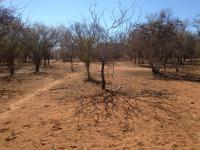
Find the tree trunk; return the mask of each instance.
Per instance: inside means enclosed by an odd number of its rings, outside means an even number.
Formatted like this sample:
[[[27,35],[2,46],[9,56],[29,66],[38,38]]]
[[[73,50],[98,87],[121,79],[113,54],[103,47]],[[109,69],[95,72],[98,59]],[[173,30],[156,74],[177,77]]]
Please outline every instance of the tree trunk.
[[[28,56],[29,60],[29,63],[31,63],[31,58],[32,57]]]
[[[44,57],[44,67],[48,66],[47,65],[46,57]]]
[[[90,63],[86,63],[85,66],[86,64],[87,75],[89,81],[91,79],[90,72]]]
[[[10,76],[13,76],[15,71],[14,57],[10,57],[9,59],[8,57],[6,61],[9,72]]]
[[[47,55],[47,62],[48,60],[47,64],[49,67],[50,63],[50,55],[51,57],[50,50]]]
[[[41,64],[41,62],[39,58],[38,57],[35,61],[35,68],[36,66],[35,70],[36,68],[36,73],[39,73]]]
[[[178,58],[176,65],[176,72],[178,73],[180,69],[180,67],[182,64],[182,62],[180,58]]]
[[[24,63],[27,63],[27,58],[28,56],[26,52],[24,55]]]
[[[48,61],[47,63],[49,67],[50,63],[50,57],[48,57],[48,60],[47,58]]]
[[[179,70],[179,65],[177,63],[176,67],[176,71],[178,74]]]
[[[160,69],[153,64],[151,65],[152,71],[152,72],[154,75],[158,75],[160,73]]]
[[[134,61],[135,66],[137,63],[137,58],[135,56]]]
[[[74,71],[73,64],[73,60],[72,58],[70,62],[71,64],[71,71],[73,72]]]
[[[163,69],[165,73],[166,71],[166,64],[163,64]]]
[[[102,62],[101,71],[102,84],[101,87],[104,91],[106,87],[106,83],[104,70],[105,66],[105,62]]]
[[[40,64],[38,63],[34,64],[36,65],[36,73],[38,73],[39,72]]]
[[[9,64],[8,67],[10,75],[11,76],[13,76],[15,71],[15,64]]]

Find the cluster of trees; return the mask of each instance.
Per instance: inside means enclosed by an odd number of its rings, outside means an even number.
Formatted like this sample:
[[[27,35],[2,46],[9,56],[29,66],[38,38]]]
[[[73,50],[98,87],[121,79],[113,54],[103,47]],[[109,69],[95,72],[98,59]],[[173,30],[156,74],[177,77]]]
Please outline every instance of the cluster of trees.
[[[9,72],[11,76],[13,76],[17,67],[15,66],[21,62],[27,62],[27,58],[28,59],[34,63],[36,68],[36,72],[39,72],[39,69],[41,64],[41,60],[44,59],[44,66],[46,66],[46,62],[48,59],[48,63],[49,65],[49,61],[51,53],[50,53],[53,48],[57,45],[59,32],[56,28],[46,26],[42,24],[39,24],[29,25],[23,22],[22,21],[19,14],[16,13],[15,9],[11,8],[5,8],[2,6],[0,6],[0,64],[3,65],[7,66]]]
[[[173,17],[170,11],[164,10],[160,12],[147,17],[147,22],[139,24],[130,32],[129,37],[129,48],[127,53],[131,58],[135,59],[135,63],[143,64],[147,62],[152,69],[152,73],[157,74],[160,70],[160,68],[163,68],[163,71],[166,71],[166,65],[174,66],[177,72],[179,72],[180,67],[185,63],[189,61],[193,61],[197,60],[200,56],[199,39],[199,32],[193,32],[189,31],[187,27],[187,23],[183,21],[178,18]],[[195,27],[199,30],[199,20],[198,17],[195,21]]]
[[[123,51],[126,46],[124,38],[128,35],[127,28],[128,24],[131,19],[130,15],[130,11],[126,9],[126,10],[119,8],[116,14],[115,10],[110,14],[112,19],[110,21],[109,25],[102,23],[104,18],[103,13],[98,16],[95,9],[90,9],[90,18],[87,19],[87,21],[80,22],[76,22],[69,27],[64,29],[64,31],[60,39],[61,55],[63,61],[71,61],[71,69],[73,72],[73,62],[74,58],[78,58],[85,64],[87,75],[88,80],[91,80],[90,70],[90,66],[91,62],[95,61],[96,62],[100,62],[101,66],[101,85],[102,89],[106,89],[106,82],[104,70],[105,70],[105,65],[118,59],[122,57],[125,51]]]
[[[102,89],[106,89],[106,82],[104,70],[106,64],[125,58],[135,59],[135,63],[143,64],[148,63],[154,74],[159,73],[161,67],[165,72],[167,65],[174,66],[177,72],[178,72],[181,66],[186,62],[198,60],[200,56],[200,18],[197,16],[193,24],[197,32],[192,32],[188,30],[187,23],[177,18],[173,17],[169,11],[164,10],[159,13],[148,16],[146,21],[138,24],[131,22],[132,18],[132,8],[126,9],[119,8],[109,13],[109,23],[105,24],[105,12],[99,15],[98,14],[95,9],[90,8],[90,16],[87,20],[80,22],[76,22],[67,27],[60,26],[58,27],[51,27],[41,24],[31,24],[24,23],[14,9],[0,6],[0,64],[6,66],[11,76],[13,76],[16,69],[16,63],[29,61],[35,64],[35,71],[39,72],[42,60],[44,63],[45,68],[49,63],[52,53],[54,53],[56,49],[59,49],[60,58],[71,63],[71,70],[74,71],[73,63],[74,59],[78,59],[84,63],[85,65],[88,81],[92,78],[90,74],[90,64],[95,61],[101,64],[101,84]]]
[[[55,28],[47,26],[43,24],[30,24],[24,23],[17,12],[12,8],[6,8],[0,5],[0,62],[1,66],[7,66],[10,76],[13,76],[16,70],[16,65],[17,67],[21,63],[31,62],[35,64],[35,71],[38,72],[40,71],[41,62],[44,61],[44,67],[48,65],[52,52],[55,52],[56,49],[60,49],[60,55],[63,61],[71,61],[71,70],[74,71],[73,64],[73,60],[76,58],[80,60],[85,64],[88,80],[92,79],[91,78],[90,71],[90,65],[92,61],[99,61],[101,64],[102,90],[106,88],[106,82],[104,72],[106,64],[120,57],[122,53],[123,49],[120,40],[122,40],[124,36],[123,26],[129,19],[127,15],[128,11],[120,9],[119,13],[115,14],[112,11],[112,17],[109,24],[103,24],[102,20],[104,19],[103,14],[98,16],[95,10],[90,9],[90,18],[86,21],[73,23],[70,27],[66,27],[60,26]]]
[[[71,62],[73,71],[73,58],[78,58],[85,63],[88,79],[91,78],[89,69],[92,61],[97,61],[101,63],[101,69],[102,89],[105,89],[106,83],[104,72],[104,68],[107,63],[128,57],[135,60],[135,63],[142,64],[149,64],[154,74],[159,74],[162,67],[164,72],[166,71],[166,67],[171,66],[175,68],[177,73],[183,65],[189,62],[199,61],[200,53],[200,19],[197,17],[192,25],[197,29],[197,32],[188,30],[188,22],[182,20],[173,16],[169,10],[163,10],[158,13],[150,15],[147,18],[143,23],[135,24],[131,22],[127,14],[128,10],[121,10],[117,17],[112,17],[114,18],[111,22],[109,27],[101,24],[100,18],[96,15],[95,11],[91,11],[91,22],[76,23],[67,28],[65,33],[63,36],[61,44],[63,60],[67,59]]]

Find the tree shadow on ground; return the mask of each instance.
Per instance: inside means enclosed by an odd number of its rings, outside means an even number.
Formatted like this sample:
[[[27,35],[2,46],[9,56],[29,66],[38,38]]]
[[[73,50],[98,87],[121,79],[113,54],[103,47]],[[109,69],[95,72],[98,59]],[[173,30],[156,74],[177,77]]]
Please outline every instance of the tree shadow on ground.
[[[154,76],[159,79],[171,80],[184,81],[196,82],[200,82],[200,75],[188,73],[186,74],[176,73],[160,72]]]
[[[100,120],[116,118],[120,118],[123,116],[122,120],[123,119],[131,119],[136,118],[142,115],[150,117],[157,120],[162,120],[162,118],[158,116],[157,112],[160,111],[164,112],[166,114],[170,117],[176,118],[177,119],[181,117],[175,112],[171,110],[163,104],[170,100],[169,94],[170,95],[174,94],[167,91],[159,91],[149,90],[145,89],[139,92],[133,91],[124,91],[121,89],[115,89],[117,90],[110,89],[106,89],[99,93],[93,95],[87,96],[83,96],[78,98],[79,101],[79,105],[77,109],[76,115],[80,115],[82,118],[87,117],[93,118],[95,123],[98,124]]]
[[[91,79],[85,79],[84,82],[89,82],[94,84],[98,86],[101,85],[101,81],[96,79],[92,77],[89,78]]]

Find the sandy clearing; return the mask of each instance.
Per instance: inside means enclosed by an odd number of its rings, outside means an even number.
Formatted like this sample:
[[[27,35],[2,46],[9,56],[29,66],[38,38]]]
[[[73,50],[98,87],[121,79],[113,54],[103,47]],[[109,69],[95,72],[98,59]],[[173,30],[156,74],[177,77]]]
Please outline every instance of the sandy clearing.
[[[150,103],[137,102],[141,109],[138,117],[133,115],[132,119],[126,116],[120,109],[116,111],[116,117],[106,118],[101,112],[99,115],[100,120],[98,124],[95,123],[96,115],[95,107],[90,107],[91,109],[85,109],[86,113],[91,111],[92,114],[87,115],[79,113],[79,97],[87,95],[94,95],[102,91],[99,86],[91,82],[86,82],[83,74],[84,70],[83,66],[75,66],[78,68],[76,72],[67,74],[64,79],[55,79],[44,87],[42,83],[40,89],[22,98],[18,98],[13,104],[13,111],[2,120],[0,120],[1,125],[0,130],[0,149],[5,150],[47,150],[51,149],[58,150],[71,150],[75,149],[80,150],[85,149],[90,150],[114,150],[150,150],[156,149],[161,150],[165,149],[174,150],[198,150],[200,143],[199,134],[200,136],[200,103],[198,99],[200,95],[200,85],[196,83],[180,81],[155,79],[151,74],[150,70],[133,66],[133,68],[123,64],[116,65],[114,77],[107,79],[114,81],[108,86],[114,88],[121,87],[124,89],[141,94],[140,99],[145,100]],[[99,81],[99,65],[93,65],[91,69],[92,75]],[[62,71],[55,68],[55,71],[63,75]],[[18,99],[22,101],[18,105]],[[100,104],[98,108],[103,107]],[[48,79],[48,76],[43,77]]]

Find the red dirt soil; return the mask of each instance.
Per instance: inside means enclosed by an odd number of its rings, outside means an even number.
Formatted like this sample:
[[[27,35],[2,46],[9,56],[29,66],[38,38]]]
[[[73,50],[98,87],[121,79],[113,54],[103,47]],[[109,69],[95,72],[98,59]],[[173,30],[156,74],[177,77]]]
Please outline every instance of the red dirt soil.
[[[193,82],[156,79],[148,68],[142,68],[135,66],[130,63],[117,63],[113,74],[112,66],[106,67],[106,77],[108,81],[108,89],[121,89],[131,95],[130,104],[135,105],[134,109],[130,111],[130,107],[123,102],[122,95],[113,99],[119,99],[116,109],[108,115],[104,109],[104,105],[100,102],[95,107],[91,101],[90,97],[103,92],[97,84],[85,80],[86,77],[84,65],[80,63],[76,63],[75,68],[76,72],[71,72],[69,63],[53,62],[49,68],[43,69],[43,73],[37,75],[32,73],[18,74],[9,81],[4,78],[0,81],[0,89],[1,93],[0,98],[0,150],[68,150],[72,149],[83,150],[147,150],[163,149],[170,150],[200,150],[200,84]],[[91,67],[91,74],[96,80],[100,80],[100,65],[94,63]],[[83,104],[79,105],[82,97],[84,99]]]

